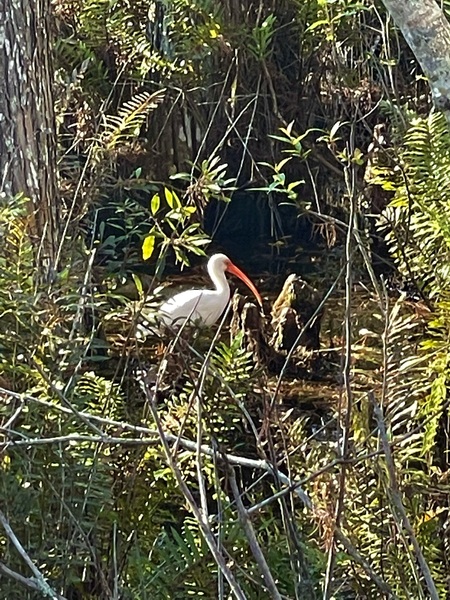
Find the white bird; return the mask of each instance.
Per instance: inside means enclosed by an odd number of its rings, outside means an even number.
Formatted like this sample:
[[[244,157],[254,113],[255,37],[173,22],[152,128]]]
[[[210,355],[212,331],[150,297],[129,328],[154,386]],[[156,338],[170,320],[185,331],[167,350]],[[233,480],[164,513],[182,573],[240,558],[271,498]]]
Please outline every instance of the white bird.
[[[215,254],[208,260],[207,271],[216,289],[212,290],[195,289],[184,291],[175,295],[164,303],[159,310],[159,318],[166,327],[178,328],[186,321],[204,326],[211,326],[217,321],[224,311],[230,299],[230,288],[225,273],[227,271],[239,277],[249,288],[255,296],[260,306],[262,306],[262,299],[256,288],[249,278],[224,254]]]

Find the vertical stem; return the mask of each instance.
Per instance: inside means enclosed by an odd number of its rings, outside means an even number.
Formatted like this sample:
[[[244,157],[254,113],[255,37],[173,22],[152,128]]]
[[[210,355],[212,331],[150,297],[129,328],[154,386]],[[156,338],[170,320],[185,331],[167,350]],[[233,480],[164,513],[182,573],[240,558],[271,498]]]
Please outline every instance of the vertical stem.
[[[252,525],[247,512],[242,501],[237,484],[234,469],[230,467],[230,476],[229,478],[239,517],[239,519],[244,530],[253,555],[258,565],[271,597],[275,600],[282,600],[269,567],[257,539]]]
[[[349,224],[347,230],[345,249],[345,304],[344,327],[345,349],[343,368],[343,395],[345,399],[345,409],[341,398],[339,409],[341,414],[339,420],[341,444],[339,448],[339,455],[343,459],[340,466],[339,487],[339,494],[335,509],[335,530],[339,530],[341,523],[344,506],[347,466],[345,460],[347,458],[351,427],[352,405],[351,372],[352,328],[352,295],[353,273],[353,240],[355,228],[356,202],[356,170],[351,162],[345,170],[346,185],[350,202]],[[323,596],[323,600],[328,600],[332,592],[331,584],[335,562],[335,534],[329,550]],[[352,156],[354,145],[353,141],[354,129],[352,127],[351,138],[347,148],[348,157]],[[342,409],[346,411],[345,416],[342,420]]]
[[[227,564],[222,554],[217,547],[217,543],[209,525],[195,501],[193,496],[186,483],[171,451],[156,408],[154,400],[154,396],[147,383],[144,379],[143,385],[149,408],[156,426],[167,462],[188,505],[196,519],[202,534],[217,565],[224,575],[228,582],[231,591],[237,600],[247,600],[244,593],[231,570]]]

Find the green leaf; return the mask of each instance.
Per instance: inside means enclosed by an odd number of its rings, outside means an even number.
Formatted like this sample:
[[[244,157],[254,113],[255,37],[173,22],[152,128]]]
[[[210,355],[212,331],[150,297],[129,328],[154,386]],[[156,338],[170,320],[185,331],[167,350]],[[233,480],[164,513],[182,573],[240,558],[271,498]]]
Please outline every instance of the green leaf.
[[[190,173],[181,172],[183,173],[178,173],[170,176],[169,178],[172,180],[181,180],[188,181],[190,182],[192,178]]]
[[[292,159],[292,156],[290,156],[280,161],[276,166],[276,170],[278,171],[282,169],[285,165],[286,164]]]
[[[160,198],[159,193],[156,193],[152,198],[150,204],[151,214],[154,215],[158,212],[160,205]]]
[[[172,221],[178,222],[182,220],[184,216],[179,210],[174,209],[174,210],[169,211],[166,215],[166,222],[169,222],[169,220],[174,220]]]
[[[142,247],[143,260],[147,260],[152,256],[155,246],[156,237],[154,235],[150,235],[145,238]]]
[[[322,19],[315,22],[307,28],[306,32],[304,33],[308,33],[314,31],[315,29],[324,25],[326,25],[330,22],[326,19]]]
[[[137,274],[133,273],[132,276],[133,279],[137,290],[138,292],[139,297],[142,297],[143,295],[143,287],[142,282],[140,278]]]
[[[164,188],[165,197],[167,202],[167,203],[171,209],[179,208],[181,207],[181,203],[176,193],[167,188]]]
[[[174,209],[174,203],[172,191],[167,188],[164,188],[164,192],[166,201],[170,208],[173,209]]]

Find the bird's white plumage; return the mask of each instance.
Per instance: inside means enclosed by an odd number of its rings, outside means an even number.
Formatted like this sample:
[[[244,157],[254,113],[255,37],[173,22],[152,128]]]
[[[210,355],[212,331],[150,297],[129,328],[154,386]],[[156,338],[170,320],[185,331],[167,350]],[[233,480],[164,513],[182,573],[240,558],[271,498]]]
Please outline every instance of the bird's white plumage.
[[[217,254],[212,256],[208,262],[208,273],[215,286],[215,290],[187,290],[177,294],[165,302],[160,309],[160,317],[163,323],[167,326],[178,328],[186,321],[206,326],[210,326],[216,322],[226,308],[230,298],[230,288],[224,272],[230,262],[224,254]]]
[[[245,274],[240,271],[225,254],[215,254],[208,260],[208,273],[215,287],[215,290],[188,290],[175,295],[164,303],[160,308],[159,317],[163,324],[169,327],[177,329],[186,321],[204,326],[211,326],[217,321],[224,311],[230,299],[230,288],[224,272],[228,270],[242,279],[251,289],[261,304],[261,299],[255,287]]]
[[[160,308],[160,317],[164,325],[179,328],[187,318],[190,322],[206,326],[210,326],[216,322],[225,309],[229,300],[229,293],[218,295],[215,290],[190,290],[180,293],[166,301]]]

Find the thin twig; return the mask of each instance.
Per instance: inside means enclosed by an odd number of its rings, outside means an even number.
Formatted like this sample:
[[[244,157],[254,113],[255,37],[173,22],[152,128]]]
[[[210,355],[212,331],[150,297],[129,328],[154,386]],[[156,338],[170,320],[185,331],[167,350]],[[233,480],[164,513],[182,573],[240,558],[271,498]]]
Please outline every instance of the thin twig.
[[[150,436],[146,437],[135,438],[100,436],[85,436],[73,434],[48,438],[36,438],[11,441],[0,444],[0,448],[10,445],[28,446],[81,441],[87,441],[97,444],[148,445],[160,443],[160,432],[146,427],[138,426],[90,414],[84,411],[83,417],[103,425],[109,425],[119,430]],[[201,450],[203,454],[226,464],[263,471],[278,479],[286,487],[278,492],[279,496],[291,493],[295,494],[308,510],[314,514],[314,506],[306,492],[302,488],[303,484],[337,465],[338,460],[333,461],[308,477],[299,481],[293,481],[267,460],[257,460],[226,453],[220,452],[206,445],[202,445]],[[383,593],[388,594],[390,598],[396,598],[387,583],[380,579],[367,562],[362,558],[342,532],[338,531],[335,538],[345,549],[361,566],[369,577]],[[29,395],[20,394],[0,387],[0,394],[23,400],[25,403],[32,402],[45,407],[69,415],[73,414],[70,409]],[[197,449],[197,442],[183,438],[179,439],[177,435],[165,433],[164,437],[166,444],[173,444],[178,440],[181,447],[195,453]],[[373,457],[380,452],[372,452],[356,459],[350,459],[349,462],[359,462]],[[250,514],[264,505],[264,500],[261,504],[249,509]],[[266,501],[277,499],[277,493]],[[6,432],[11,434],[16,432]]]
[[[230,467],[229,472],[229,480],[235,501],[240,522],[245,532],[252,553],[258,565],[268,590],[274,600],[281,600],[281,596],[277,588],[276,584],[264,555],[258,542],[252,525],[247,512],[242,501],[240,493],[237,484],[234,469]]]
[[[208,523],[204,518],[192,495],[191,491],[185,482],[181,472],[173,457],[169,446],[167,437],[162,426],[154,401],[153,395],[144,379],[143,387],[153,419],[158,430],[161,442],[167,462],[187,503],[196,519],[202,534],[206,542],[217,565],[222,571],[229,584],[231,591],[238,600],[247,600],[243,591],[226,562],[222,554],[217,547],[215,538]]]
[[[47,596],[55,600],[60,600],[62,597],[54,591],[45,579],[43,575],[35,565],[23,547],[10,525],[3,512],[0,509],[0,522],[7,536],[21,557],[30,569],[34,576],[36,585],[38,590],[41,591],[44,596]],[[24,583],[25,578],[20,582]]]
[[[204,519],[208,520],[208,508],[206,488],[202,465],[203,463],[202,458],[203,454],[201,450],[203,435],[202,412],[203,408],[202,401],[203,391],[210,364],[211,355],[221,334],[224,323],[229,311],[230,304],[228,304],[227,309],[222,317],[220,324],[211,342],[208,350],[203,361],[198,379],[198,391],[196,395],[197,405],[197,443],[196,460],[197,476],[199,487],[201,505]]]
[[[394,593],[389,585],[377,575],[368,562],[363,558],[350,541],[343,533],[342,531],[336,529],[334,533],[336,541],[340,543],[349,555],[361,566],[368,576],[377,586],[382,593],[387,595],[390,600],[398,600],[398,596]]]
[[[76,408],[57,387],[53,383],[48,375],[41,366],[37,360],[33,360],[33,365],[50,388],[53,393],[59,398],[61,402],[67,406],[73,414],[75,416],[85,424],[89,428],[93,430],[100,435],[104,435],[101,429],[96,426],[88,419],[84,417],[83,413]],[[0,388],[0,392],[2,391]]]
[[[40,587],[35,578],[28,578],[16,572],[11,569],[6,565],[0,561],[0,573],[7,577],[16,581],[25,587],[31,590],[36,591],[42,591]],[[57,600],[67,600],[65,597],[58,594],[56,594]]]
[[[20,399],[19,404],[15,411],[1,428],[2,429],[6,431],[10,429],[13,425],[15,421],[21,413],[23,409],[24,405],[24,403],[22,399]]]
[[[352,341],[352,299],[353,277],[353,244],[354,232],[357,228],[355,223],[356,209],[356,193],[355,168],[352,162],[351,169],[347,167],[344,171],[348,194],[350,202],[349,224],[347,230],[345,249],[345,307],[344,328],[345,350],[343,368],[343,383],[344,387],[339,404],[340,418],[338,423],[342,432],[342,441],[339,448],[340,456],[343,460],[340,466],[339,483],[339,492],[334,515],[335,526],[336,530],[340,530],[344,507],[346,484],[348,450],[351,430],[352,398],[351,375]],[[335,547],[334,539],[329,548],[323,595],[324,600],[328,600],[332,592],[331,587],[335,562]],[[354,142],[354,127],[352,127],[352,135],[347,149],[349,157],[353,154]],[[345,396],[345,416],[342,420],[342,396]]]

